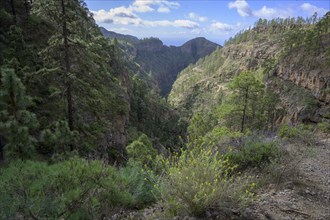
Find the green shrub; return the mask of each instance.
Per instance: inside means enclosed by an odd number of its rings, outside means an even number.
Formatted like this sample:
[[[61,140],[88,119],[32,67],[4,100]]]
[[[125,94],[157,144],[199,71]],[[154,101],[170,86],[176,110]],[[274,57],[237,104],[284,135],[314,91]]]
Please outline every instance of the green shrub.
[[[140,162],[151,167],[157,154],[157,150],[153,148],[152,143],[146,134],[142,134],[138,139],[134,141],[126,147],[126,149],[127,153],[131,160],[132,161]]]
[[[281,153],[280,149],[277,144],[278,143],[273,142],[251,141],[249,141],[240,149],[233,151],[227,152],[226,156],[232,164],[237,164],[239,170],[243,170],[247,168],[253,168],[257,167],[261,168],[265,163],[269,163],[270,161],[280,157],[280,153]]]
[[[155,200],[151,192],[154,185],[145,179],[146,175],[141,166],[137,165],[117,169],[113,167],[106,166],[100,161],[88,161],[75,157],[66,161],[50,165],[42,162],[24,161],[15,161],[0,169],[0,219],[18,218],[25,217],[23,218],[82,219],[96,219],[103,215],[107,215],[117,207],[130,208],[140,207]]]
[[[296,127],[287,125],[286,123],[285,125],[281,126],[278,132],[278,135],[282,138],[295,138],[299,137],[299,131]]]
[[[296,126],[282,125],[280,128],[278,132],[278,135],[285,140],[297,143],[302,143],[307,145],[310,146],[314,145],[316,142],[314,131],[314,127],[310,125],[301,124]]]
[[[210,150],[201,149],[197,149],[182,151],[181,155],[175,155],[163,161],[166,174],[159,185],[162,199],[164,200],[167,211],[168,217],[179,215],[187,215],[202,216],[209,209],[219,209],[223,212],[232,208],[241,208],[252,199],[251,186],[249,178],[232,174],[237,167],[230,165],[229,161]]]
[[[238,140],[242,138],[243,134],[241,132],[237,131],[232,131],[228,128],[224,126],[215,126],[213,130],[209,132],[203,137],[203,141],[202,146],[205,147],[215,147],[222,151],[227,150],[223,148],[225,148],[229,146],[234,142],[238,142]]]
[[[50,129],[46,129],[41,132],[40,143],[38,150],[41,153],[48,154],[46,153],[60,154],[64,154],[67,152],[69,152],[71,147],[75,145],[78,141],[78,135],[79,135],[77,131],[72,131],[70,130],[67,122],[62,120],[61,120],[54,123],[50,126]]]
[[[321,122],[317,124],[317,127],[318,129],[326,134],[330,134],[330,122],[323,121],[325,122]]]
[[[155,193],[154,187],[154,183],[149,180],[155,178],[152,172],[147,173],[142,167],[142,166],[136,163],[129,166],[121,168],[118,172],[118,177],[116,184],[120,186],[122,191],[127,191],[130,195],[131,199],[130,204],[126,204],[127,207],[134,208],[140,208],[155,201],[154,193]]]

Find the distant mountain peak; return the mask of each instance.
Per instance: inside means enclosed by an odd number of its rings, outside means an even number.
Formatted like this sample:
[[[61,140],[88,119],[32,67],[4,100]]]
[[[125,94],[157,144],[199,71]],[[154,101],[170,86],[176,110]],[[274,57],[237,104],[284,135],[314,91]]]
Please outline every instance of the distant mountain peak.
[[[100,29],[101,33],[106,37],[115,39],[113,38],[115,38],[119,40],[123,40],[133,43],[137,42],[140,40],[136,37],[131,35],[127,35],[118,33],[111,31],[108,30],[103,27],[100,27]]]
[[[210,54],[219,47],[221,46],[208,40],[204,37],[198,37],[190,40],[180,46],[166,46],[159,38],[153,37],[141,39],[140,40],[136,37],[129,35],[120,34],[101,28],[101,31],[106,37],[115,38],[133,43],[131,50],[129,50],[133,55],[131,56],[141,67],[145,72],[151,73],[152,77],[156,80],[162,96],[166,96],[168,95],[179,72],[180,72],[190,64],[197,62],[197,60]]]

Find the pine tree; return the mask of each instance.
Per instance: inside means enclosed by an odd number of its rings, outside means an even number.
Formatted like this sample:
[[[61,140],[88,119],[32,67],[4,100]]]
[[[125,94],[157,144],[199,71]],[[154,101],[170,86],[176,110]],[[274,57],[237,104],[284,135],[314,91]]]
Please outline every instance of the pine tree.
[[[276,117],[276,115],[278,112],[277,106],[280,101],[278,95],[271,90],[267,88],[266,87],[266,91],[262,98],[261,103],[262,108],[261,109],[266,120],[261,123],[263,123],[266,130],[268,130],[273,131]]]
[[[244,72],[239,75],[233,79],[229,86],[233,93],[228,101],[227,112],[225,117],[235,119],[233,120],[229,119],[231,126],[237,129],[244,134],[246,127],[248,123],[250,128],[254,125],[259,124],[258,119],[261,115],[259,110],[260,104],[259,102],[263,92],[263,84],[253,76],[253,73],[249,72]]]
[[[34,0],[32,5],[31,14],[36,15],[47,21],[53,31],[53,35],[49,38],[47,46],[40,53],[45,65],[37,74],[44,81],[46,75],[48,85],[45,89],[48,93],[43,98],[46,107],[55,106],[51,103],[58,103],[56,110],[47,108],[47,110],[52,116],[45,116],[51,119],[45,123],[41,122],[44,128],[48,128],[50,123],[51,124],[61,120],[65,117],[71,131],[78,131],[80,140],[83,140],[79,147],[73,144],[71,150],[79,150],[80,154],[85,151],[82,149],[91,150],[98,146],[99,140],[105,133],[109,133],[111,128],[109,118],[117,113],[124,114],[128,114],[128,109],[126,99],[117,96],[118,90],[124,89],[118,85],[118,79],[122,71],[123,65],[119,64],[116,48],[111,42],[102,35],[100,31],[83,1],[73,0],[58,0],[54,1],[42,0]],[[50,87],[54,93],[49,92]],[[51,98],[51,102],[46,98]],[[55,116],[52,114],[56,111]]]
[[[52,127],[51,125],[51,129],[45,129],[41,134],[41,143],[42,147],[41,151],[44,153],[53,153],[61,155],[64,155],[69,151],[72,144],[77,142],[77,135],[78,135],[77,131],[71,131],[66,121],[60,121],[56,122]]]
[[[10,158],[15,158],[26,159],[32,156],[34,149],[34,143],[35,141],[31,134],[31,129],[37,128],[38,122],[35,115],[26,109],[31,105],[31,98],[25,94],[25,88],[20,79],[16,75],[13,69],[2,69],[1,72],[2,77],[1,79],[2,85],[0,91],[0,104],[1,108],[0,117],[1,121],[0,134],[6,140],[6,144],[4,147],[6,156]]]
[[[92,40],[92,34],[88,34],[94,30],[92,30],[93,24],[91,15],[82,0],[59,0],[55,1],[39,0],[33,2],[33,6],[32,11],[49,21],[55,27],[55,33],[49,40],[49,46],[43,50],[43,54],[49,59],[54,61],[49,67],[51,69],[58,68],[63,79],[61,87],[66,95],[66,108],[68,125],[71,131],[75,130],[76,109],[76,105],[74,98],[75,83],[78,81],[83,84],[84,82],[80,80],[78,73],[80,73],[82,68],[89,65],[84,65],[84,63],[88,62],[88,44],[87,42]],[[70,149],[73,150],[73,145]],[[63,55],[58,56],[59,53]],[[84,56],[84,62],[82,59]]]
[[[14,0],[10,0],[10,4],[12,12],[13,17],[13,21],[15,25],[17,22],[16,8],[15,7]]]

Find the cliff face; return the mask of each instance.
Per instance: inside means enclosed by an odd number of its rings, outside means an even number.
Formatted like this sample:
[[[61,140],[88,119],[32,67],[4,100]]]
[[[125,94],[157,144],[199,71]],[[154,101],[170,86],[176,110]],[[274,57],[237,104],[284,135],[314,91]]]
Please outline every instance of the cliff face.
[[[320,69],[310,70],[303,69],[299,70],[300,69],[294,69],[294,64],[291,68],[286,66],[280,65],[277,72],[278,76],[285,80],[289,80],[293,82],[295,84],[311,91],[312,94],[320,101],[329,104],[330,100],[330,95],[328,90],[330,87],[330,83],[329,76],[325,76],[325,71]],[[329,71],[326,72],[329,73]]]
[[[202,109],[206,107],[212,108],[213,106],[218,104],[222,96],[226,94],[228,81],[229,82],[242,71],[250,70],[256,72],[256,74],[261,75],[263,70],[261,66],[265,61],[271,59],[276,56],[277,49],[278,45],[274,42],[270,44],[267,42],[251,42],[248,44],[236,44],[223,47],[218,49],[204,59],[199,60],[195,65],[191,65],[182,71],[179,75],[173,86],[172,90],[169,96],[169,101],[176,109],[184,109],[184,111],[191,113]]]
[[[277,67],[276,72],[277,76],[285,80],[289,80],[296,85],[304,88],[310,91],[312,95],[316,98],[321,102],[328,104],[330,103],[330,65],[327,64],[329,58],[322,52],[313,56],[314,55],[307,54],[302,51],[297,51],[292,53],[284,60],[281,61]],[[324,42],[329,49],[330,43],[330,39],[327,39],[328,42]]]
[[[313,55],[306,53],[302,50],[297,50],[282,58],[277,64],[275,68],[275,75],[284,80],[289,80],[296,85],[304,88],[310,91],[318,100],[329,104],[330,100],[330,94],[328,90],[330,87],[330,67],[326,65],[327,61],[327,57],[324,52],[320,52],[319,54]],[[222,52],[224,57],[228,59],[244,59],[248,61],[243,66],[243,68],[250,69],[256,68],[264,62],[271,59],[274,59],[278,56],[281,49],[281,44],[275,43],[266,43],[258,45],[254,44],[248,49],[243,49],[236,45],[223,48]],[[330,45],[330,39],[329,42],[324,42],[325,45]]]
[[[161,52],[164,48],[163,42],[157,38],[151,38],[147,39],[139,41],[140,42],[136,44],[137,51],[141,53],[142,52],[144,51],[149,52]]]
[[[302,47],[284,53],[284,42],[272,39],[262,38],[260,39],[242,43],[228,45],[214,52],[206,58],[187,68],[180,73],[175,83],[169,96],[169,101],[175,108],[180,109],[187,114],[190,115],[197,111],[201,111],[206,108],[211,108],[219,104],[222,98],[227,95],[227,85],[233,77],[244,71],[251,71],[255,73],[257,77],[265,83],[266,87],[275,91],[281,99],[281,106],[286,112],[277,120],[282,121],[318,121],[323,118],[330,118],[329,112],[330,84],[330,67],[327,63],[329,58],[326,54],[327,48],[329,48],[329,38],[324,38],[322,44],[325,48],[312,54]]]

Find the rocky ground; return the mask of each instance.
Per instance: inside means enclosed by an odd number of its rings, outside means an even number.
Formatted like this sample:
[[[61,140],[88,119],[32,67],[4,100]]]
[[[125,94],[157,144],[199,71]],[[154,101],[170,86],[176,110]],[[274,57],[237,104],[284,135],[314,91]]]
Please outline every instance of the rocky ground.
[[[294,172],[288,172],[290,176],[283,177],[279,185],[271,184],[259,192],[259,198],[254,205],[243,213],[243,219],[251,219],[270,220],[274,219],[293,220],[311,219],[318,220],[330,220],[330,138],[323,137],[312,146],[308,147],[310,149],[303,149],[302,152],[298,152],[297,156],[299,159],[295,160],[286,167],[286,171],[292,170]],[[292,144],[286,146],[289,152],[299,151],[299,147]]]
[[[272,170],[277,172],[268,183],[257,192],[258,195],[256,200],[252,205],[242,212],[233,211],[232,217],[225,217],[218,212],[208,213],[203,219],[219,219],[264,220],[330,220],[330,137],[322,136],[310,146],[304,146],[300,143],[283,144],[293,159],[285,165]],[[111,219],[164,219],[159,217],[163,211],[161,207],[153,207],[142,211],[128,212],[123,211],[112,216]],[[175,220],[198,220],[194,217],[186,217],[184,218],[176,217]]]

